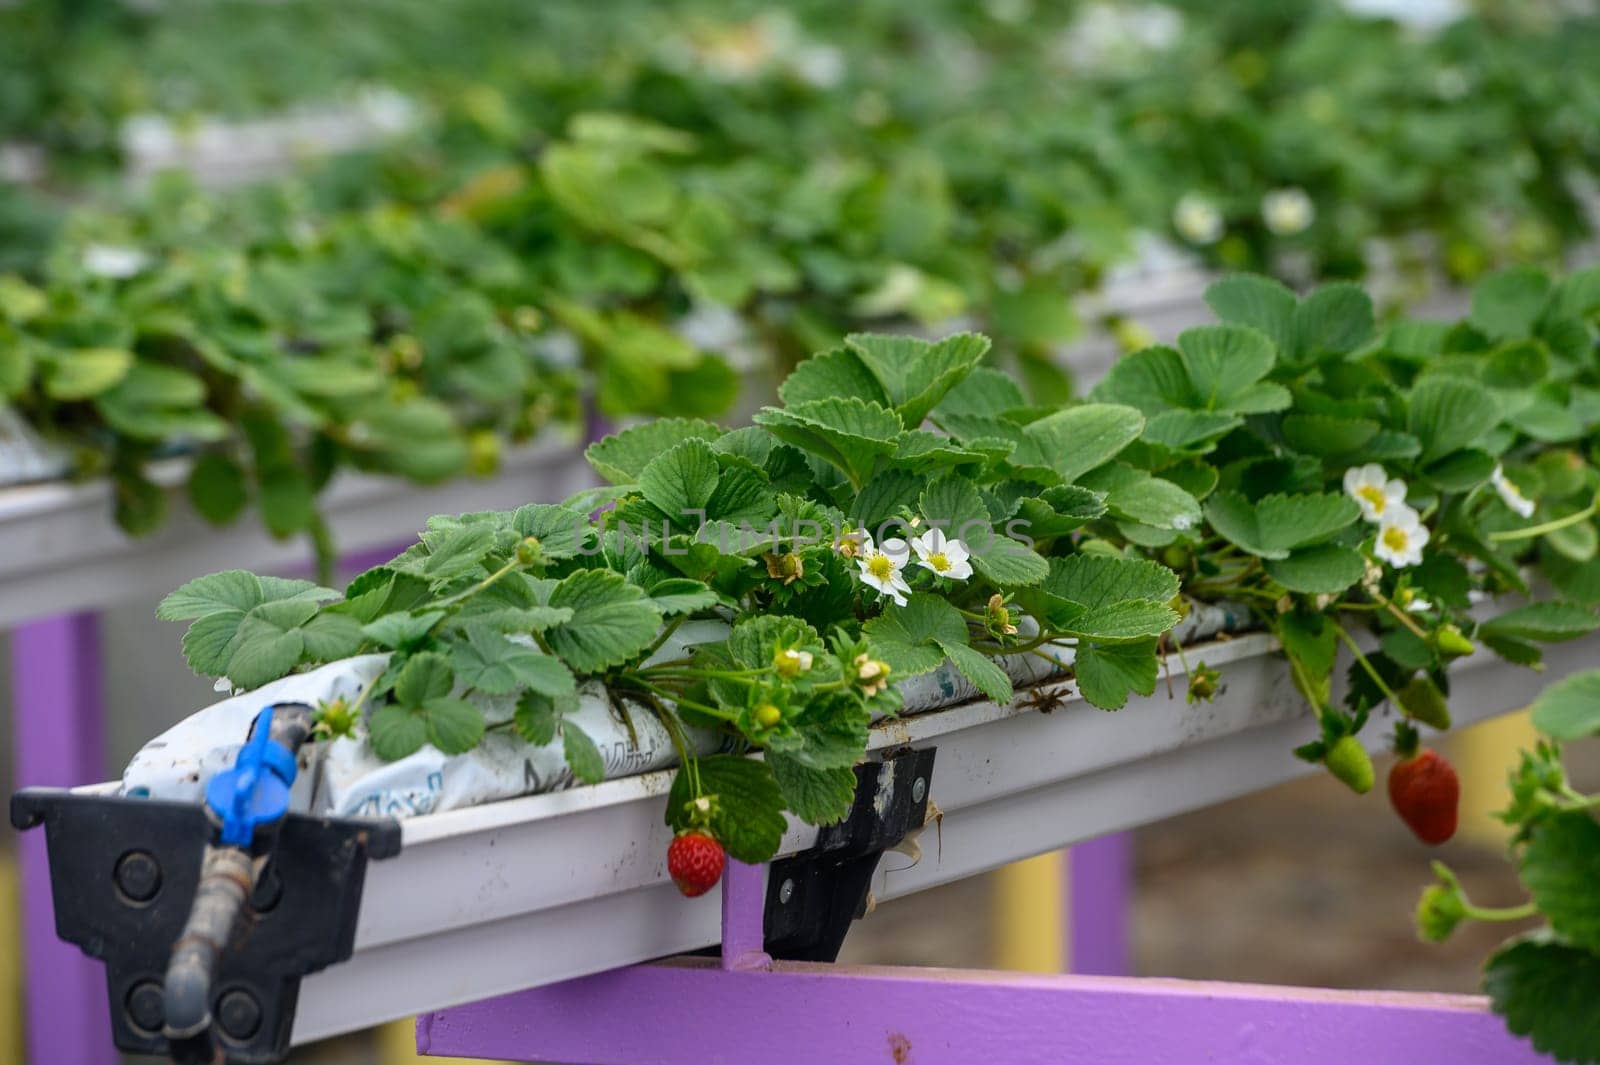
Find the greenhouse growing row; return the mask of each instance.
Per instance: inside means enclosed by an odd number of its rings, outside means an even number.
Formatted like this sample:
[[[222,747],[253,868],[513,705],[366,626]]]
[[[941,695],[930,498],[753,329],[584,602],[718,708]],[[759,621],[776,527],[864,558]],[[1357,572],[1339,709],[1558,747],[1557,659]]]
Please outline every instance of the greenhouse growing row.
[[[371,1065],[470,1060],[636,1065],[788,1063],[1600,1062],[1600,87],[1600,11],[1585,0],[707,2],[17,0],[0,5],[0,643],[0,713],[9,723],[13,836],[0,858],[0,908],[12,914],[0,1002],[0,1065]]]

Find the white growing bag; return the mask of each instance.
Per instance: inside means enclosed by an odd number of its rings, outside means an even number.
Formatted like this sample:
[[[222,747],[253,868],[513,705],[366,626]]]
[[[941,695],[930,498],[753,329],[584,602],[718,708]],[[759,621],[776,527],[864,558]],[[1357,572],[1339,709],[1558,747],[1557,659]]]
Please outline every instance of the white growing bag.
[[[292,798],[295,809],[319,815],[406,818],[574,786],[559,743],[534,748],[510,730],[495,730],[467,754],[446,755],[429,745],[402,759],[383,763],[361,735],[305,746]],[[265,706],[280,702],[325,703],[341,697],[352,704],[382,672],[389,656],[375,653],[338,661],[224,700],[189,717],[146,744],[126,767],[121,786],[124,795],[193,802],[203,801],[205,783],[214,772],[233,764],[254,719]],[[652,713],[632,710],[625,719],[597,684],[580,688],[578,709],[567,717],[599,747],[608,780],[673,766],[677,758],[666,730]],[[947,661],[936,671],[898,682],[904,702],[902,714],[915,714],[977,698],[976,688]],[[1170,637],[1183,645],[1244,627],[1250,618],[1246,609],[1232,604],[1195,604]],[[730,629],[720,621],[696,621],[682,625],[654,656],[663,661],[682,656],[691,646],[723,640]],[[1002,657],[998,663],[1018,686],[1036,683],[1060,671],[1036,655]],[[474,697],[490,724],[512,717],[516,696]],[[714,732],[691,730],[689,740],[700,755],[718,750],[723,739]],[[1051,644],[1047,650],[1063,668],[1072,664],[1073,648],[1066,644]]]

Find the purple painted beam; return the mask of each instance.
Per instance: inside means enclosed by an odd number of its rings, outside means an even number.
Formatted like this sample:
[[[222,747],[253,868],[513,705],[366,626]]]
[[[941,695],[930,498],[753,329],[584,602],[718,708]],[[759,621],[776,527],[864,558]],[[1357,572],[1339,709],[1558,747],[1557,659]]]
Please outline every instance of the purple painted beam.
[[[1549,1065],[1527,1042],[1513,1038],[1480,997],[1419,993],[1335,991],[1129,978],[1033,975],[776,962],[768,972],[724,971],[714,959],[681,958],[619,970],[425,1016],[418,1023],[418,1049],[425,1054],[594,1065],[793,1065],[880,1063],[887,1065],[1163,1065],[1412,1065]]]
[[[16,786],[73,786],[97,782],[106,775],[98,621],[93,615],[81,614],[47,619],[20,627],[11,634]],[[56,938],[44,831],[33,831],[17,836],[21,883],[28,1059],[35,1065],[68,1062],[78,1065],[110,1065],[119,1060],[111,1044],[105,979],[102,966]]]
[[[1082,975],[1121,976],[1131,973],[1129,942],[1129,910],[1132,894],[1133,847],[1131,833],[1119,833],[1078,844],[1068,851],[1068,876],[1067,967],[1070,972]]]

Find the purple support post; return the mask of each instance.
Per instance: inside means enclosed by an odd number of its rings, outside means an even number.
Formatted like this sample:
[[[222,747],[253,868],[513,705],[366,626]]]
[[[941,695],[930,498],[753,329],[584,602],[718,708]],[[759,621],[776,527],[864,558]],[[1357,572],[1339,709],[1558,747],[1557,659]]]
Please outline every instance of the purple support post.
[[[722,968],[729,970],[755,970],[770,967],[771,959],[764,951],[764,924],[766,869],[765,865],[750,865],[729,858],[722,883],[722,935],[721,958]]]
[[[12,633],[15,772],[17,786],[76,786],[103,780],[105,763],[100,657],[97,617],[78,613],[23,625]],[[28,1057],[32,1063],[71,1062],[75,1065],[113,1065],[118,1059],[111,1042],[105,979],[102,966],[56,938],[44,831],[32,831],[16,836],[21,879]]]
[[[812,1065],[822,1062],[910,1065],[1080,1065],[1260,1065],[1274,1061],[1299,1065],[1413,1065],[1422,1061],[1455,1065],[1544,1065],[1547,1060],[1509,1033],[1482,997],[1425,993],[1337,991],[1169,980],[1002,973],[778,962],[765,972],[726,971],[710,958],[680,958],[631,967],[421,1017],[418,1026],[418,1051],[427,1054],[583,1065]]]
[[[1128,912],[1132,883],[1132,833],[1120,833],[1077,844],[1068,853],[1068,971],[1080,975],[1122,976],[1130,971]]]

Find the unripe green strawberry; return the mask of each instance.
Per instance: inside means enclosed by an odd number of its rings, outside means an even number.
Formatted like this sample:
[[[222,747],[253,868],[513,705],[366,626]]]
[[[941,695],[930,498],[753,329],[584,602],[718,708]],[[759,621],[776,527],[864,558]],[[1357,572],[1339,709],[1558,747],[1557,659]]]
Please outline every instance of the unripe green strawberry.
[[[516,559],[519,564],[527,566],[536,564],[542,560],[543,556],[542,544],[537,537],[528,536],[518,543],[516,549]]]
[[[1366,750],[1354,736],[1344,736],[1333,743],[1324,755],[1324,763],[1334,776],[1358,794],[1364,794],[1371,790],[1375,780],[1374,767]]]
[[[1448,730],[1451,725],[1451,718],[1445,698],[1428,674],[1417,674],[1397,694],[1401,707],[1407,715],[1416,721],[1439,730]]]
[[[1476,647],[1455,624],[1446,624],[1439,627],[1432,635],[1432,642],[1441,655],[1447,658],[1462,657],[1473,653]]]

